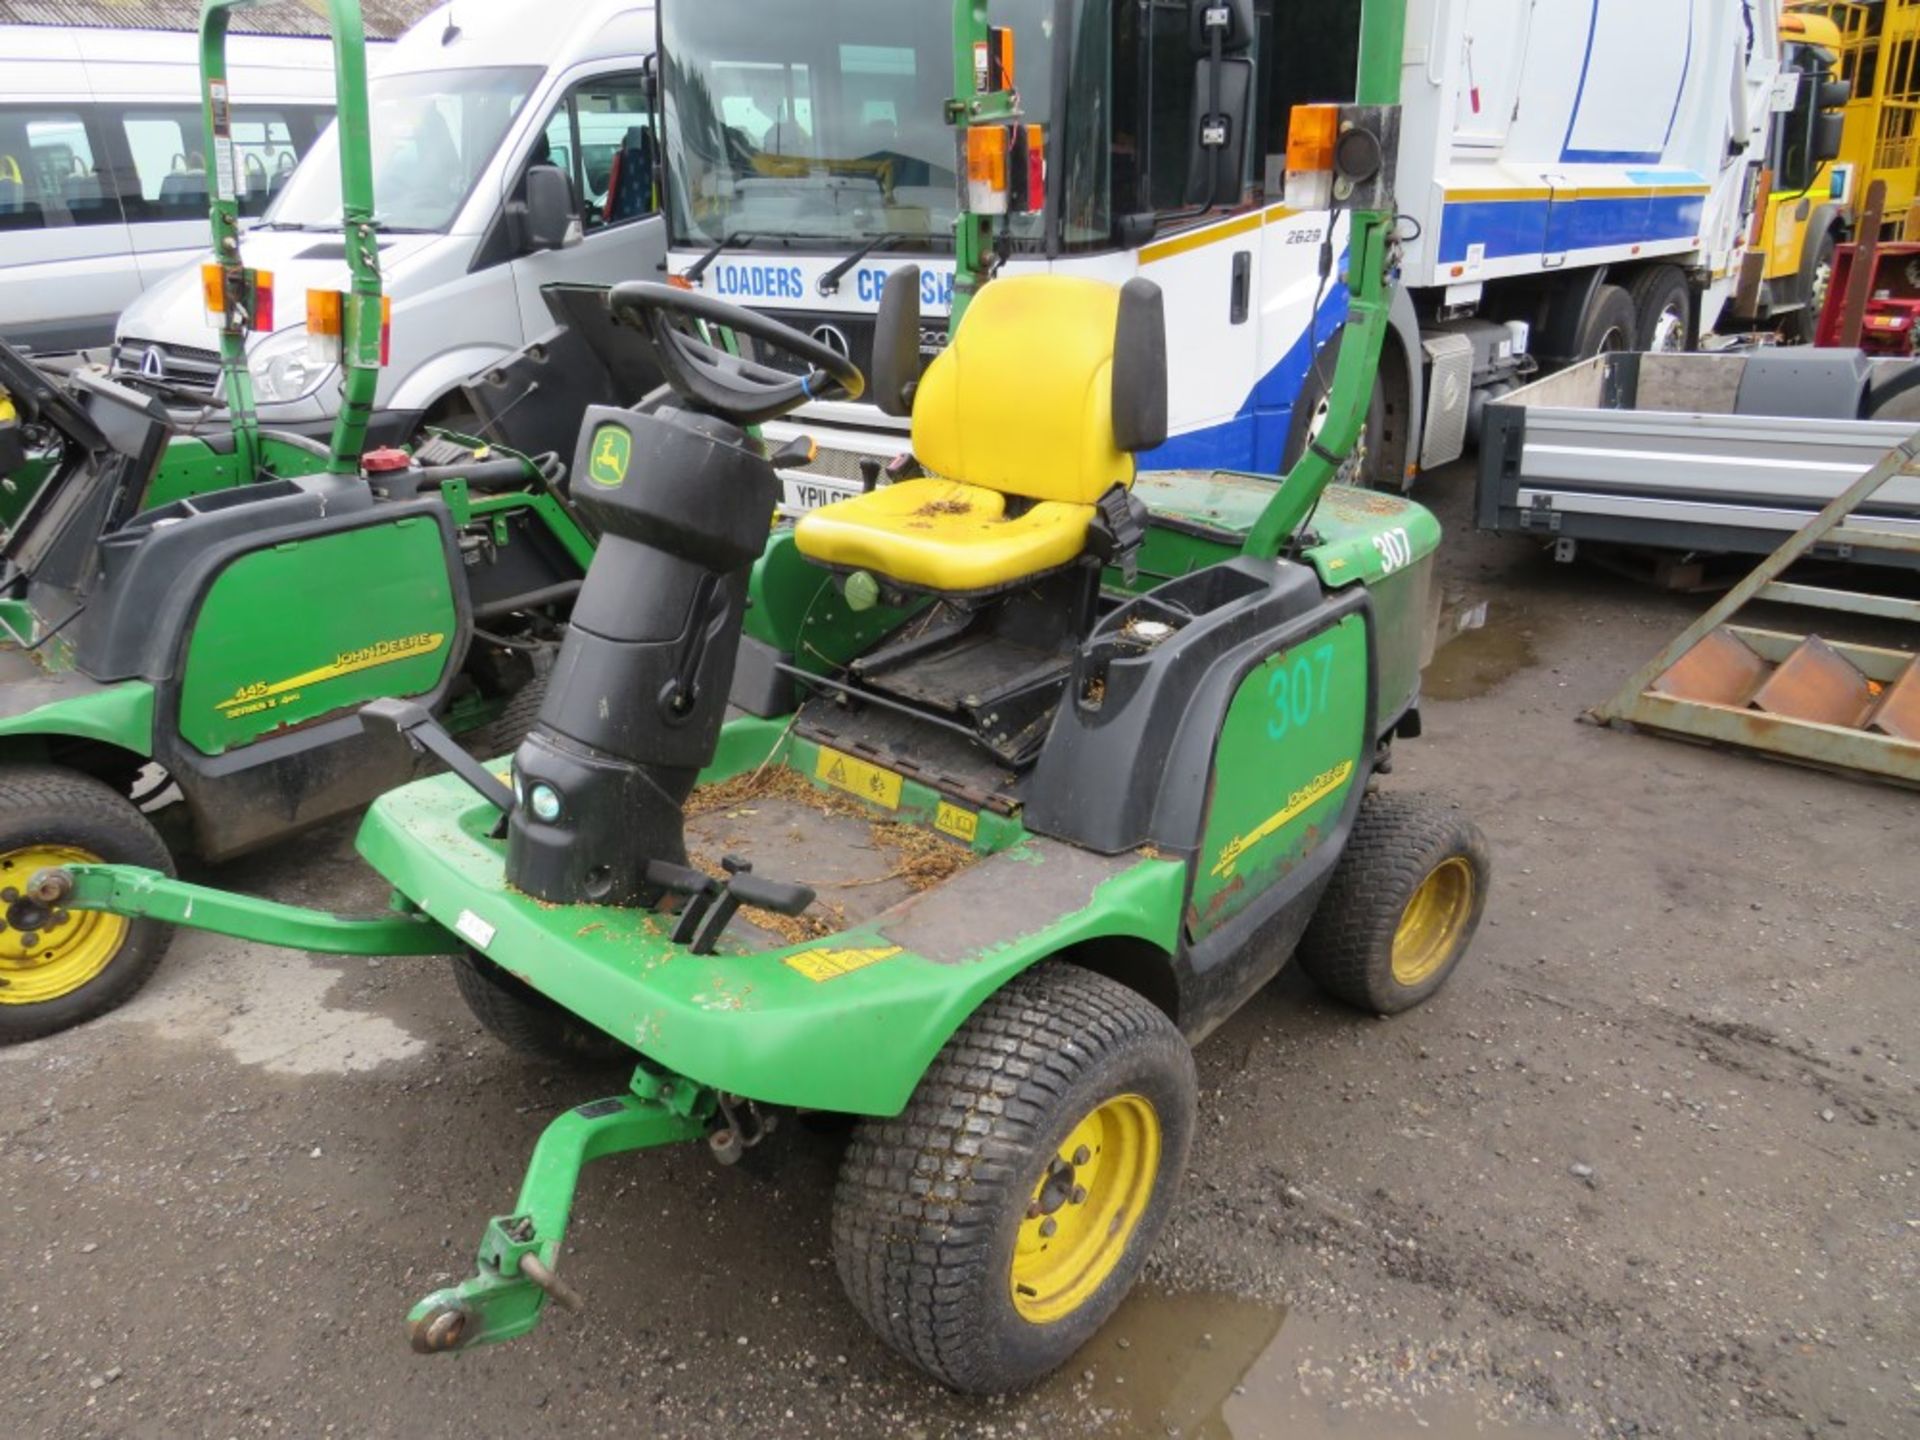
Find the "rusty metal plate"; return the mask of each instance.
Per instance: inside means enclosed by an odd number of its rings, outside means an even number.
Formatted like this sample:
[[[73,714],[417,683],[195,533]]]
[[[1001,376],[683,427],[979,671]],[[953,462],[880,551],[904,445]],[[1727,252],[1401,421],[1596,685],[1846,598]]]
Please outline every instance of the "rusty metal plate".
[[[1746,644],[1723,629],[1715,629],[1651,684],[1650,691],[1680,700],[1740,707],[1754,696],[1768,676],[1769,664]]]
[[[1880,699],[1870,725],[1870,729],[1894,738],[1920,744],[1920,658],[1916,658],[1886,690]]]
[[[1809,636],[1776,670],[1749,702],[1753,710],[1802,721],[1852,729],[1861,728],[1874,709],[1875,697],[1869,679],[1818,636]]]

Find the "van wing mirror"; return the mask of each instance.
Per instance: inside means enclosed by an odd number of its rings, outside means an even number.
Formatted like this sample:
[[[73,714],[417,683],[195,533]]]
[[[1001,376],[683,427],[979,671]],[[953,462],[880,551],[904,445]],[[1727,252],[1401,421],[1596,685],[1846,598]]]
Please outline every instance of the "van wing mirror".
[[[920,326],[920,296],[921,274],[918,265],[907,265],[893,270],[884,285],[877,314],[869,379],[869,393],[883,413],[902,418],[911,416],[913,395],[921,375]]]
[[[558,167],[550,164],[536,164],[528,168],[524,180],[524,198],[518,205],[518,224],[522,253],[558,250],[578,242],[580,237],[570,181]]]

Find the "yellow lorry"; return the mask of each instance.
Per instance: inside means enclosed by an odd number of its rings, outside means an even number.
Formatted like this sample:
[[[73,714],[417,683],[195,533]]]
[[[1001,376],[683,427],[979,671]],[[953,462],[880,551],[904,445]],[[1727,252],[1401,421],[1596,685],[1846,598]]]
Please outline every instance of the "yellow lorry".
[[[1884,181],[1883,236],[1896,237],[1916,201],[1916,181],[1920,179],[1920,0],[1806,0],[1788,5],[1781,21],[1782,69],[1800,76],[1793,106],[1777,115],[1769,158],[1773,186],[1765,209],[1760,248],[1766,257],[1756,313],[1765,321],[1798,340],[1811,341],[1830,281],[1835,246],[1858,236],[1860,214],[1874,181]]]

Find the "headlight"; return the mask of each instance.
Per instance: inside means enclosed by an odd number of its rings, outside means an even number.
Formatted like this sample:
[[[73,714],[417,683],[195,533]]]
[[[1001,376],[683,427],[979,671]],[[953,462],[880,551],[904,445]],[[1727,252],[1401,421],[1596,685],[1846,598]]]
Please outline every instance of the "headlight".
[[[317,361],[308,354],[306,333],[302,327],[277,333],[252,351],[248,358],[257,403],[282,404],[303,399],[317,391],[334,373],[337,367],[330,363]]]

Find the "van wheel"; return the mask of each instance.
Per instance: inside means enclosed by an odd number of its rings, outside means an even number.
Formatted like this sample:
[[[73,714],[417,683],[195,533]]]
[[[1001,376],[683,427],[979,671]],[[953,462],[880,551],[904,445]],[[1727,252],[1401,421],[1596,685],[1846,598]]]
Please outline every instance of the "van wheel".
[[[1094,1334],[1131,1288],[1176,1199],[1194,1127],[1198,1091],[1190,1048],[1166,1015],[1134,990],[1065,962],[1048,962],[1018,977],[984,1003],[943,1047],[899,1117],[861,1121],[843,1161],[834,1201],[833,1235],[836,1264],[850,1301],[887,1344],[937,1379],[958,1390],[987,1394],[1029,1384],[1058,1367]]]
[[[1329,997],[1380,1015],[1397,1014],[1425,1001],[1445,984],[1470,945],[1484,911],[1490,878],[1488,846],[1477,826],[1458,811],[1427,798],[1376,791],[1365,795],[1349,840],[1294,956],[1308,975]]]
[[[552,1063],[591,1068],[634,1057],[633,1051],[504,970],[484,956],[469,952],[451,957],[457,989],[482,1027],[517,1053]]]
[[[1652,353],[1681,353],[1687,351],[1692,312],[1692,290],[1685,273],[1675,266],[1659,265],[1644,270],[1634,278],[1629,293],[1635,308],[1639,350]]]
[[[174,874],[173,859],[155,827],[125,796],[93,777],[56,767],[13,765],[0,767],[0,1043],[12,1043],[47,1035],[101,1015],[126,1002],[146,982],[171,943],[172,928],[164,923],[39,904],[24,892],[34,872],[73,863],[122,863]]]

